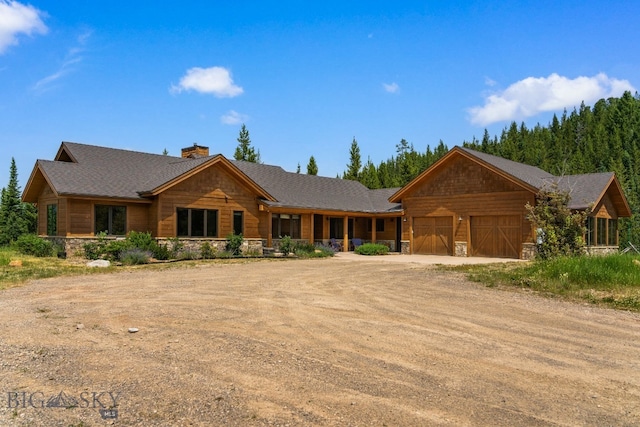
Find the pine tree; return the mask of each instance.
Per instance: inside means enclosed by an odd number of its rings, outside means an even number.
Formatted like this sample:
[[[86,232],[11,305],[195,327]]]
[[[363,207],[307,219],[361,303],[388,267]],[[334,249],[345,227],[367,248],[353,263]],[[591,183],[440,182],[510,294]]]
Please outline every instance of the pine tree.
[[[362,167],[359,146],[354,136],[351,144],[350,151],[350,161],[347,167],[347,171],[343,175],[343,179],[358,180],[360,175],[361,167]]]
[[[237,160],[242,160],[255,163],[260,163],[260,153],[251,146],[251,142],[249,132],[244,124],[242,124],[237,141],[238,141],[238,145],[235,150],[234,157]]]
[[[301,167],[299,162],[298,161],[296,172],[298,174],[300,174],[301,170]]]
[[[18,178],[17,169],[14,158],[12,158],[10,169],[10,177],[8,186],[2,189],[0,201],[0,245],[6,245],[17,239],[20,235],[25,234],[29,231],[28,209],[27,204],[23,203],[20,198],[20,189],[18,183]]]
[[[380,181],[378,177],[378,172],[374,164],[372,163],[370,158],[369,158],[364,166],[360,175],[359,181],[369,189],[376,189],[381,188]]]
[[[318,167],[315,160],[314,156],[310,156],[309,162],[307,166],[307,174],[310,175],[317,175],[318,173]]]

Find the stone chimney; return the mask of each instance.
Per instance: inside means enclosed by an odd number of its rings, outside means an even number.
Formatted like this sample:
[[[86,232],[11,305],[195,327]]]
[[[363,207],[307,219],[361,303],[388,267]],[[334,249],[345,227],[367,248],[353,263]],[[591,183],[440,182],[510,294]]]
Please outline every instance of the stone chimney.
[[[209,147],[201,146],[194,142],[193,146],[181,149],[181,158],[192,158],[205,157],[209,156]]]

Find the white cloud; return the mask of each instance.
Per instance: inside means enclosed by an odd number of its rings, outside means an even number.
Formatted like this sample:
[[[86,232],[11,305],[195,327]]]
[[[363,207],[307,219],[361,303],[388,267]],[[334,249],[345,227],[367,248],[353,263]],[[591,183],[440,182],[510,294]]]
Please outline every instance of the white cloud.
[[[247,115],[239,113],[233,110],[231,110],[219,118],[221,123],[229,125],[236,125],[244,123],[248,120],[249,117]]]
[[[228,70],[222,67],[213,66],[215,67],[205,68],[195,67],[188,70],[182,78],[177,86],[172,85],[171,90],[172,93],[180,93],[184,91],[194,91],[207,94],[212,94],[217,97],[234,97],[243,93],[243,88],[235,85]]]
[[[8,46],[14,45],[18,44],[17,37],[20,34],[30,35],[34,33],[45,34],[48,30],[42,19],[46,14],[29,5],[24,5],[16,1],[0,0],[0,54],[4,53]]]
[[[398,84],[394,82],[390,84],[384,83],[383,82],[383,87],[386,92],[391,93],[398,93],[398,92],[400,88]]]
[[[503,91],[491,94],[486,97],[484,106],[473,107],[468,110],[471,123],[479,125],[486,125],[501,121],[509,121],[530,117],[545,111],[555,111],[578,106],[583,101],[587,104],[591,104],[602,98],[620,96],[625,91],[636,91],[629,81],[610,78],[603,72],[592,77],[582,76],[572,79],[554,73],[547,77],[528,77],[511,85]]]
[[[83,58],[81,55],[84,50],[84,46],[88,41],[92,33],[91,31],[86,31],[77,37],[77,45],[70,48],[58,70],[51,74],[41,79],[34,85],[32,89],[37,92],[42,92],[50,88],[53,83],[72,72],[74,69],[74,65],[82,62]]]

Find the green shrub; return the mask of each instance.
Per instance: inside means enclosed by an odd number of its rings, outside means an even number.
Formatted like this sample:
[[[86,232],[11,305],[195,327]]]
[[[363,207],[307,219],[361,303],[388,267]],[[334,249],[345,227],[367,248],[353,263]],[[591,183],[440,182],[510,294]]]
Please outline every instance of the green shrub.
[[[164,245],[156,243],[155,247],[151,250],[152,254],[153,257],[158,260],[167,260],[172,257],[171,256],[171,252],[168,248],[166,244]]]
[[[103,250],[103,254],[106,259],[113,261],[120,259],[120,253],[133,248],[125,238],[124,240],[113,240],[108,243]]]
[[[227,242],[226,247],[227,251],[231,252],[232,255],[236,256],[241,254],[241,247],[244,239],[242,234],[237,235],[233,233],[227,236]]]
[[[309,243],[300,242],[295,245],[294,249],[294,253],[298,254],[311,253],[316,252],[314,251],[318,248],[316,246],[310,243]]]
[[[49,240],[43,239],[33,234],[24,234],[19,236],[14,243],[16,250],[24,254],[40,257],[54,256],[53,244]]]
[[[279,248],[282,253],[286,256],[293,252],[294,247],[294,243],[291,238],[290,236],[283,236],[285,237],[280,236]]]
[[[373,243],[365,243],[355,249],[355,253],[361,255],[385,255],[389,252],[389,248],[386,245]]]
[[[154,240],[149,232],[141,232],[131,231],[128,235],[126,239],[132,248],[138,248],[138,249],[151,251],[157,246],[157,242]]]
[[[184,247],[184,243],[180,241],[181,240],[177,237],[173,237],[175,238],[170,238],[166,239],[171,243],[171,249],[169,250],[170,254],[170,258],[177,258],[177,257],[180,252]]]
[[[124,265],[133,265],[146,264],[150,262],[151,252],[147,251],[137,248],[128,249],[121,252],[119,258]]]
[[[200,249],[202,259],[211,259],[215,258],[216,253],[217,249],[211,246],[209,242],[203,242]]]

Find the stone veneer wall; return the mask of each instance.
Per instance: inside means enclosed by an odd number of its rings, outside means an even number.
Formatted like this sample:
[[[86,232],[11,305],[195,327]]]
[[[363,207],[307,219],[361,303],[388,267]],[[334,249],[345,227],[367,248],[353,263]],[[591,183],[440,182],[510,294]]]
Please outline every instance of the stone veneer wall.
[[[605,255],[619,252],[619,247],[617,246],[587,246],[586,249],[587,254],[592,255]]]
[[[527,260],[532,260],[535,258],[536,252],[536,247],[535,243],[523,243],[522,245],[522,249],[520,259]]]
[[[455,243],[454,256],[459,257],[466,257],[468,256],[468,252],[467,243],[466,241],[456,241]]]
[[[84,250],[83,246],[87,243],[99,241],[97,237],[44,237],[53,243],[63,248],[67,258],[84,258]],[[219,252],[225,251],[227,242],[226,239],[205,238],[179,238],[180,243],[184,245],[182,250],[194,252],[199,255],[203,243],[207,242]],[[255,239],[245,238],[241,247],[242,254],[263,255],[263,243],[261,239]],[[156,241],[162,245],[167,245],[170,249],[173,244],[172,240],[165,238],[157,238]],[[104,239],[108,241],[115,240],[124,240],[124,237],[105,237]]]
[[[410,241],[406,240],[402,240],[401,243],[401,254],[405,255],[409,255],[410,253]]]

